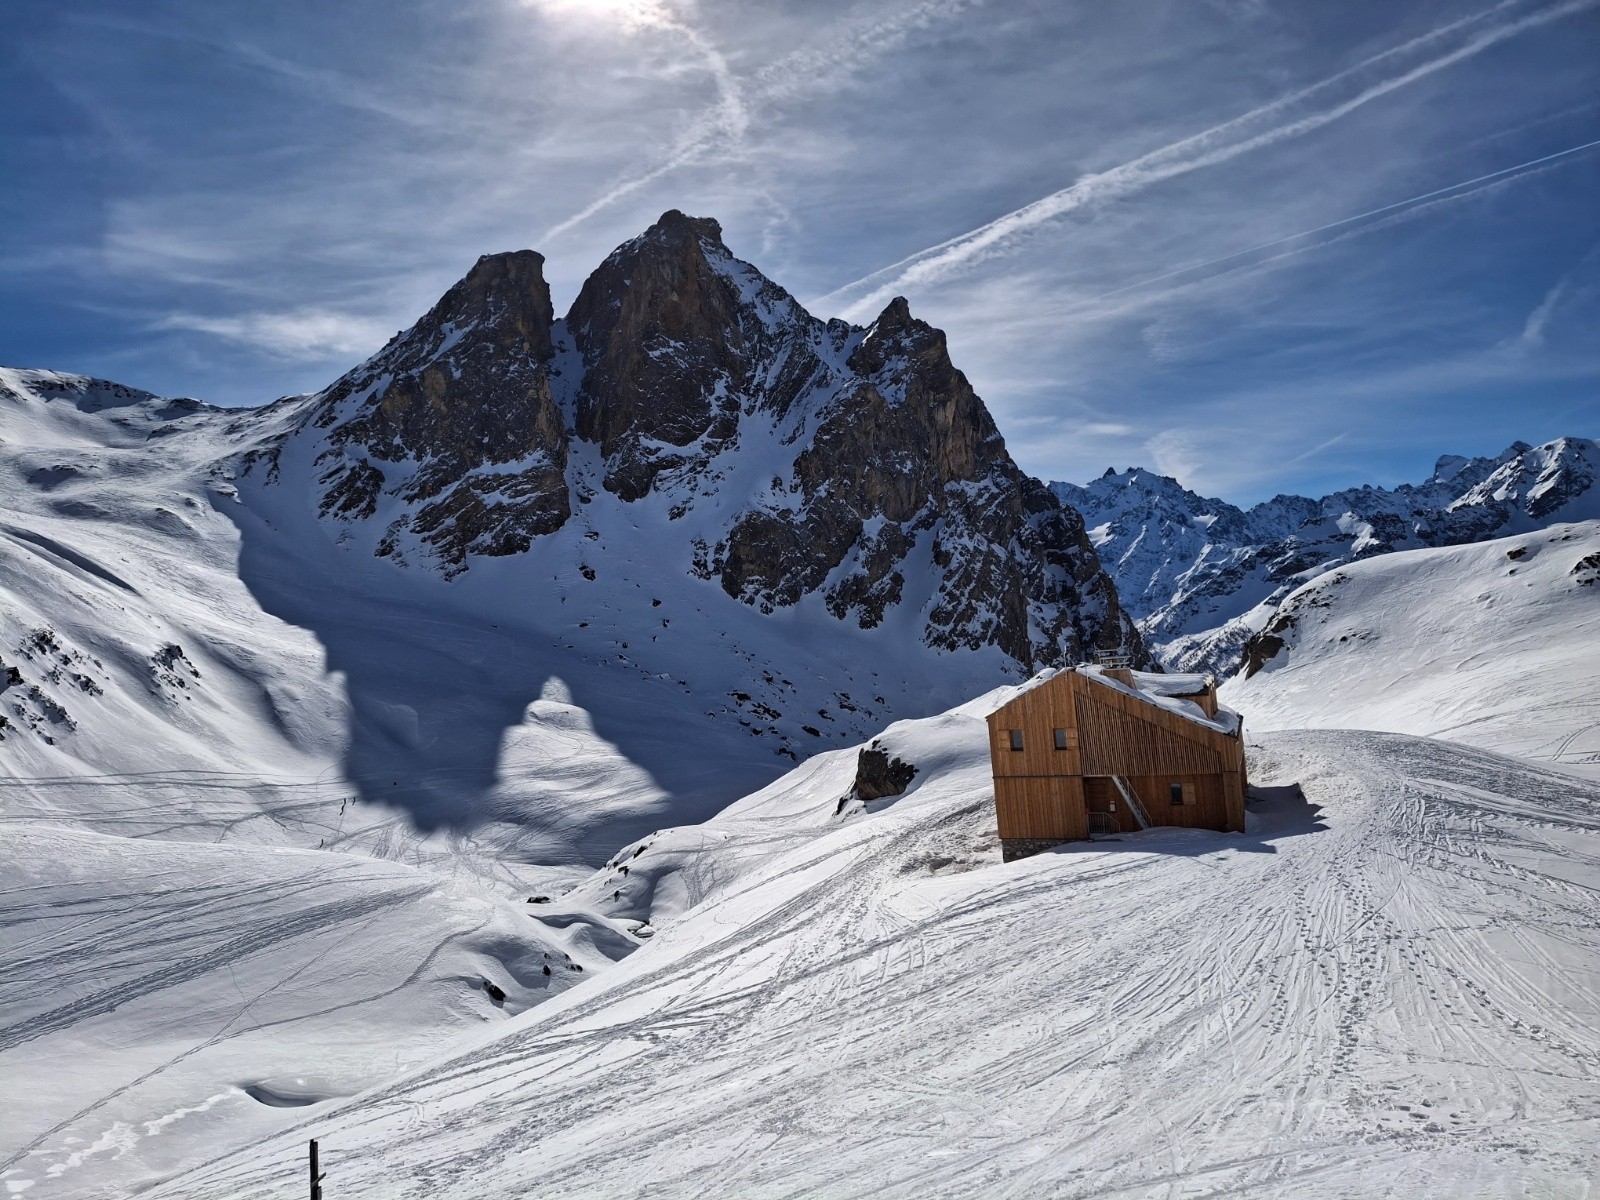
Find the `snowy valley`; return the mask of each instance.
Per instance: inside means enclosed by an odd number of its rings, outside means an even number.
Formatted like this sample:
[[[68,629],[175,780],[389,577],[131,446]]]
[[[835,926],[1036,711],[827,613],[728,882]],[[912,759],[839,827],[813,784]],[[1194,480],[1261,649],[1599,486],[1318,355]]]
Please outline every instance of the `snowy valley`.
[[[1022,472],[937,331],[895,299],[867,327],[817,319],[723,244],[717,223],[673,212],[608,256],[559,319],[533,252],[486,256],[411,329],[322,391],[238,411],[45,370],[0,369],[0,816],[5,830],[0,904],[0,1179],[11,1197],[267,1197],[301,1187],[306,1138],[320,1139],[331,1196],[1147,1196],[1588,1195],[1600,1145],[1600,701],[1600,447],[1574,437],[1485,459],[1443,459],[1427,484],[1233,508],[1140,470],[1049,488]],[[1222,670],[1224,700],[1245,714],[1253,795],[1243,836],[1159,828],[1001,864],[984,718],[1036,673],[1121,646],[1139,665]],[[862,748],[915,769],[894,788],[862,788]]]

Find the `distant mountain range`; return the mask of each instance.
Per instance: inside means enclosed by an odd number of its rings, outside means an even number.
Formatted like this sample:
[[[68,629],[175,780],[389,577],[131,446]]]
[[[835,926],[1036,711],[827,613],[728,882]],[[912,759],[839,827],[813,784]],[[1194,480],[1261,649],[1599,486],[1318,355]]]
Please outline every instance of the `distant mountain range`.
[[[1305,582],[1341,564],[1405,549],[1460,545],[1600,517],[1600,446],[1588,438],[1561,438],[1535,448],[1519,441],[1496,457],[1442,456],[1429,480],[1390,489],[1368,486],[1344,490],[1318,499],[1283,494],[1245,510],[1189,491],[1174,479],[1141,469],[1111,470],[1089,484],[1051,483],[1051,491],[1082,514],[1103,564],[1115,580],[1121,601],[1169,668],[1232,673],[1250,636],[1265,625],[1277,603]]]

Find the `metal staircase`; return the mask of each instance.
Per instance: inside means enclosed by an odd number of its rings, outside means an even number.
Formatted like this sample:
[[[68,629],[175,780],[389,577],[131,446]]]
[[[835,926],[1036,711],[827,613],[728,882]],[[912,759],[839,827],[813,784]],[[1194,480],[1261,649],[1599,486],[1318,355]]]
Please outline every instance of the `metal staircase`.
[[[1120,776],[1110,776],[1118,791],[1137,821],[1141,829],[1148,829],[1153,825],[1134,791],[1124,778]]]

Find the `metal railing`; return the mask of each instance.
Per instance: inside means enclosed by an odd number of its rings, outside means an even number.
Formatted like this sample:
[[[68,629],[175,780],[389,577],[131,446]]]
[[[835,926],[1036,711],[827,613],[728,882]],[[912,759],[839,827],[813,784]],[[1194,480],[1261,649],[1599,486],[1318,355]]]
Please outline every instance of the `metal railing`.
[[[1142,829],[1147,829],[1151,828],[1152,823],[1134,791],[1125,779],[1120,776],[1110,776],[1118,791]]]

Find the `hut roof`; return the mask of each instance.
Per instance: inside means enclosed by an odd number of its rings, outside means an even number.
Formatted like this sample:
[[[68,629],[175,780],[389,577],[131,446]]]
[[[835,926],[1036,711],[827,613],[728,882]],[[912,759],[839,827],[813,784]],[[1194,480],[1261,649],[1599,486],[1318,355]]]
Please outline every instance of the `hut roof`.
[[[1220,706],[1215,717],[1209,716],[1196,702],[1185,698],[1203,693],[1208,685],[1207,677],[1196,675],[1171,675],[1141,672],[1132,672],[1133,686],[1109,676],[1100,666],[1081,664],[1073,668],[1049,669],[1041,672],[1006,696],[1004,703],[996,706],[996,712],[1067,670],[1073,671],[1100,684],[1154,705],[1212,731],[1236,736],[1242,726],[1238,712]]]

